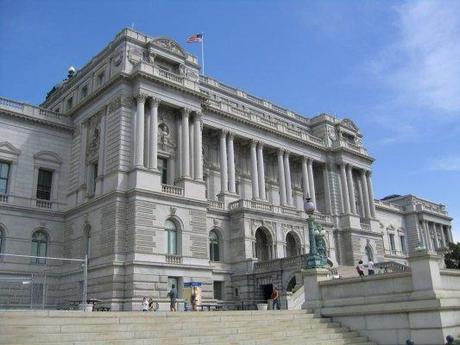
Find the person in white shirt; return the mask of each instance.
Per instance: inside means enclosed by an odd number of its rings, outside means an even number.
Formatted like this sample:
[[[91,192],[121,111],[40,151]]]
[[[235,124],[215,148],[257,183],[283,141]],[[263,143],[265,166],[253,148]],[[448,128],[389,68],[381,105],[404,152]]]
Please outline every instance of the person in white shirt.
[[[149,303],[147,297],[144,297],[143,300],[142,304],[142,308],[143,312],[147,312],[149,309]]]
[[[368,273],[369,277],[370,275],[374,275],[374,264],[372,260],[369,260],[368,263]]]

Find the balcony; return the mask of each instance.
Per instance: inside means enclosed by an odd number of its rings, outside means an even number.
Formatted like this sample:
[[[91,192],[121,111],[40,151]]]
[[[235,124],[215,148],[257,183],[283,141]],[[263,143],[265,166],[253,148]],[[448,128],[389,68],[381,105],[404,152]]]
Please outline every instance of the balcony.
[[[224,203],[220,201],[208,200],[209,208],[213,209],[217,209],[222,210],[224,209]]]
[[[184,196],[184,188],[178,186],[165,184],[162,184],[162,192],[165,193],[180,196]]]
[[[175,265],[182,264],[182,256],[176,255],[166,255],[165,258],[166,263],[169,264],[173,264]]]
[[[22,116],[27,117],[36,121],[66,128],[67,129],[72,129],[73,127],[71,118],[65,115],[27,104],[15,101],[0,97],[0,109],[8,110]]]
[[[164,82],[170,85],[174,86],[178,86],[182,88],[185,88],[196,93],[201,94],[198,82],[187,78],[184,76],[173,73],[159,68],[153,64],[143,61],[139,61],[133,68],[133,73],[140,73]]]

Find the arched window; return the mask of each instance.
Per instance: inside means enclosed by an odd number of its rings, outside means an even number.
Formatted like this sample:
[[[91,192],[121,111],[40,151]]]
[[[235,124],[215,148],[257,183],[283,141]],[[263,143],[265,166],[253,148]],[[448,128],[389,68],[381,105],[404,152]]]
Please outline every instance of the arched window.
[[[271,237],[269,233],[266,229],[261,227],[256,230],[255,239],[255,254],[256,258],[260,261],[266,261],[271,259],[272,255],[272,242]]]
[[[213,261],[220,261],[220,251],[219,238],[217,233],[213,230],[211,230],[209,234],[209,246],[210,260]]]
[[[374,261],[373,254],[373,250],[371,246],[369,245],[371,244],[367,244],[365,248],[365,253],[367,261],[367,262],[372,261]]]
[[[299,241],[297,236],[294,232],[290,231],[286,236],[286,257],[293,257],[299,255],[300,255],[301,250],[300,241]]]
[[[41,230],[38,230],[33,234],[32,239],[32,254],[30,255],[44,257],[47,255],[48,240],[48,236],[46,232]],[[36,258],[32,261],[38,264],[45,264],[46,260],[42,258]]]
[[[0,253],[4,252],[3,251],[3,248],[5,240],[5,234],[2,228],[0,226]],[[0,261],[2,258],[3,257],[0,257]]]
[[[85,254],[89,260],[91,252],[91,228],[89,225],[85,228],[84,233],[85,237],[84,235],[85,244],[84,242],[85,248]]]
[[[166,253],[170,255],[176,255],[178,254],[177,247],[177,228],[175,223],[171,220],[166,220],[165,224],[166,240]]]

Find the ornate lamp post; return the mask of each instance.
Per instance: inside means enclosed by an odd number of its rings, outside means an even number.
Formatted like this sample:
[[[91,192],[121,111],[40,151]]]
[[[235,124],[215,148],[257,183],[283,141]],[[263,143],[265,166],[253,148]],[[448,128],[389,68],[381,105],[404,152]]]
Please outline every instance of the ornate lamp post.
[[[304,204],[304,209],[308,216],[307,220],[309,233],[310,250],[306,262],[306,269],[316,268],[320,268],[325,266],[325,258],[319,253],[317,243],[317,237],[321,237],[319,233],[318,234],[315,226],[314,221],[313,215],[315,210],[315,204],[311,200],[311,198],[307,197]]]

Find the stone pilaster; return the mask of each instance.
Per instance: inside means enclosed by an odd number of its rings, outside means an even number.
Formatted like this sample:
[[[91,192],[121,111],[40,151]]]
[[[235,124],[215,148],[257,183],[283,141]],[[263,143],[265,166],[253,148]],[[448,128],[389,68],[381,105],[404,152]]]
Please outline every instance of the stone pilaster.
[[[182,168],[182,177],[186,178],[190,178],[190,150],[189,146],[190,142],[189,135],[190,134],[189,121],[190,109],[184,108],[182,112]]]
[[[356,215],[357,213],[355,201],[355,196],[354,185],[353,176],[352,172],[353,170],[351,165],[347,165],[347,180],[348,188],[350,203],[350,210],[352,214]]]
[[[202,116],[199,112],[195,116],[195,133],[195,170],[195,179],[199,181],[203,181],[203,166],[202,143]]]
[[[222,130],[220,134],[220,167],[221,189],[221,193],[227,193],[228,191],[228,180],[227,159],[227,146],[226,141],[227,131],[223,130]]]
[[[252,190],[252,198],[254,199],[258,199],[259,197],[258,173],[257,160],[257,155],[256,150],[257,142],[253,140],[250,145],[251,165]]]
[[[150,125],[150,136],[149,145],[150,151],[149,164],[149,168],[154,170],[158,170],[157,162],[158,158],[158,112],[159,100],[154,97],[151,101],[151,111],[150,116],[151,120]]]
[[[257,153],[258,172],[259,190],[259,195],[260,199],[265,200],[266,200],[265,181],[264,159],[263,156],[263,143],[258,142]]]
[[[228,165],[229,190],[230,193],[236,193],[235,169],[234,150],[234,135],[230,133],[229,132],[227,143]]]
[[[142,94],[138,94],[135,98],[137,103],[136,118],[136,126],[135,149],[135,166],[138,168],[144,168],[144,139],[145,127],[144,129],[145,123],[145,105],[146,95]]]
[[[341,164],[340,168],[341,176],[341,183],[342,205],[342,209],[343,213],[348,214],[350,213],[350,202],[348,186],[346,173],[346,169],[345,164]]]
[[[286,184],[286,200],[288,205],[293,205],[292,190],[291,176],[289,160],[289,152],[286,151],[284,155],[284,165]]]
[[[376,217],[375,212],[375,206],[373,188],[371,178],[372,172],[371,174],[371,170],[366,173],[367,181],[368,192],[369,198],[370,215],[373,219],[374,218]]]
[[[283,158],[284,152],[281,148],[278,151],[278,178],[279,182],[280,198],[280,204],[285,206],[286,202],[286,187],[284,167],[284,163]]]

